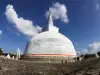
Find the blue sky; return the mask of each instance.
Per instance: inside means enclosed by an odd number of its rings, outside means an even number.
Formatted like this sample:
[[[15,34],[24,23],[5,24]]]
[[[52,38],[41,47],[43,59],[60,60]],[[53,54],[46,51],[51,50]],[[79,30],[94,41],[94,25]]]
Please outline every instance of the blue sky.
[[[12,5],[18,16],[19,17],[23,17],[24,19],[31,20],[35,26],[36,25],[37,25],[43,28],[43,27],[47,26],[47,19],[45,15],[46,11],[48,11],[51,6],[57,2],[61,3],[59,4],[64,4],[66,6],[67,12],[66,14],[68,18],[69,22],[68,23],[62,22],[60,19],[54,20],[55,27],[56,26],[60,28],[60,32],[70,39],[73,43],[76,50],[78,51],[86,49],[89,45],[94,43],[95,42],[100,42],[100,9],[99,4],[100,6],[100,0],[1,0],[0,5],[0,47],[3,48],[4,52],[15,52],[17,49],[18,48],[23,52],[26,46],[26,45],[30,39],[30,37],[22,33],[16,28],[14,24],[9,22],[5,14],[7,5],[10,4]]]

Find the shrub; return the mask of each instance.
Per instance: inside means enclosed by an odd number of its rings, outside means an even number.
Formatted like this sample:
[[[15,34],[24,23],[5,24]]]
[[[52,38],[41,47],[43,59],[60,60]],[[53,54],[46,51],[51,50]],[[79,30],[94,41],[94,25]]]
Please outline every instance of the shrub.
[[[0,50],[0,55],[3,55],[3,52],[1,47]]]
[[[98,54],[97,55],[100,57],[100,51],[96,53]]]

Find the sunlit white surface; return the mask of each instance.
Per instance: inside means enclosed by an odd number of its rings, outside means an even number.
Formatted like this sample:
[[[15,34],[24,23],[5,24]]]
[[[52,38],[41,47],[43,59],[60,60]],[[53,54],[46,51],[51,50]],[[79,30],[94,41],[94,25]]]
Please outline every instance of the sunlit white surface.
[[[63,35],[59,33],[55,33],[48,31],[44,32],[43,32],[32,38],[28,44],[26,50],[25,54],[67,54],[76,55],[76,53],[74,47],[72,43],[68,38]]]
[[[68,55],[72,56],[76,56],[76,53],[73,45],[71,41],[66,37],[60,33],[59,32],[59,28],[57,28],[57,27],[53,25],[52,17],[53,16],[49,15],[49,22],[48,20],[49,23],[47,28],[46,31],[42,32],[31,39],[27,45],[26,49],[25,50],[25,54],[26,56],[31,55],[40,55],[38,56],[45,55],[62,55],[60,56],[64,55],[64,56]]]

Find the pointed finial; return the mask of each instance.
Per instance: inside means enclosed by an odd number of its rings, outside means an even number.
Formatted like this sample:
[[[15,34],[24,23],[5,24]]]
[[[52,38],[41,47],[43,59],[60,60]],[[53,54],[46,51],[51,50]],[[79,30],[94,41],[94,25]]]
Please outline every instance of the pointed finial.
[[[53,22],[52,15],[53,14],[49,13],[48,20],[48,25],[51,26],[49,25],[53,26]]]

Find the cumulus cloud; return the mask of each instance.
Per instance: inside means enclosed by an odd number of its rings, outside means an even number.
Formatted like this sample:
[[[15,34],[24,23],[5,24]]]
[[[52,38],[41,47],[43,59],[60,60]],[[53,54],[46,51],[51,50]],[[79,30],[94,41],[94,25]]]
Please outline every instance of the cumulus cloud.
[[[42,31],[42,28],[41,27],[36,25],[37,26],[35,26],[39,33],[40,32]]]
[[[2,35],[2,30],[0,30],[0,35]]]
[[[89,45],[87,49],[89,53],[95,53],[99,51],[100,51],[100,42],[94,42],[94,43]]]
[[[26,35],[30,36],[34,36],[39,33],[42,29],[42,28],[36,25],[33,25],[33,22],[31,20],[27,20],[22,17],[19,17],[14,8],[13,9],[13,5],[8,4],[6,8],[6,10],[5,14],[8,21],[16,25],[15,27],[21,32],[25,34]]]
[[[80,54],[80,55],[84,55],[89,53],[87,49],[85,49],[81,51]]]
[[[91,44],[87,47],[88,48],[83,50],[82,49],[81,54],[89,54],[98,53],[96,52],[100,51],[100,42],[95,42]]]
[[[55,20],[61,19],[59,20],[63,21],[61,22],[68,23],[69,19],[68,21],[67,9],[65,5],[63,4],[59,4],[61,3],[57,2],[51,6],[47,12],[46,10],[46,14],[45,14],[47,18],[48,16],[48,15],[50,12]]]

